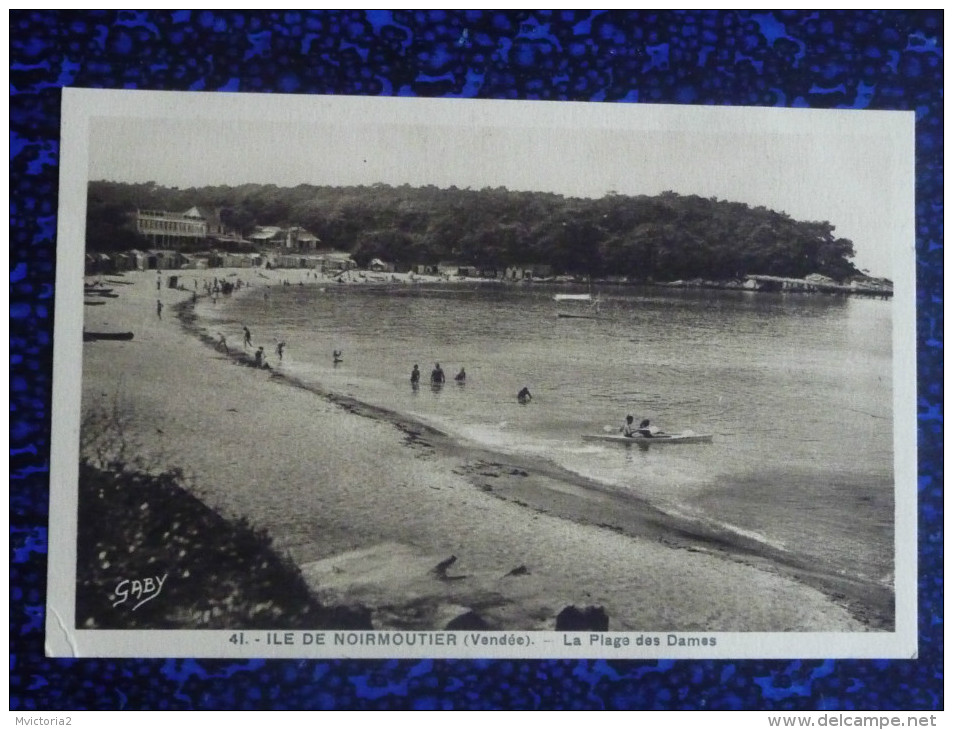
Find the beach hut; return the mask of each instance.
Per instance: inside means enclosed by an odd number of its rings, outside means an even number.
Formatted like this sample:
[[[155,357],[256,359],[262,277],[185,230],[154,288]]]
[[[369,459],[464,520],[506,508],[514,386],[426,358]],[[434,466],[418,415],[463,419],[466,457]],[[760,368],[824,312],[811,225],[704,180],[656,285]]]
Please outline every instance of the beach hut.
[[[104,253],[98,253],[93,255],[97,258],[97,263],[101,273],[109,273],[115,271],[115,265],[112,256]]]
[[[88,276],[103,273],[100,267],[100,263],[95,254],[86,254],[84,262],[84,273]]]
[[[263,265],[264,258],[258,254],[228,253],[221,254],[222,260],[222,266],[228,268],[254,268]]]
[[[534,263],[517,264],[506,267],[505,278],[512,280],[530,280],[536,278],[546,278],[552,276],[552,266],[548,264]]]
[[[205,269],[209,268],[209,264],[210,254],[195,254],[191,255],[187,255],[187,264],[183,266],[183,268],[198,269]]]
[[[379,272],[394,272],[395,268],[393,264],[388,263],[378,258],[375,258],[370,261],[368,267],[370,271]]]
[[[164,254],[165,264],[162,268],[173,269],[181,268],[185,261],[185,255],[177,251],[166,251]]]
[[[150,249],[145,256],[145,264],[147,269],[156,269],[160,270],[167,269],[176,269],[181,268],[182,264],[185,260],[184,255],[176,251],[166,250],[154,250]]]
[[[437,264],[437,273],[446,276],[476,276],[478,271],[477,267],[471,264],[449,261],[444,261]]]
[[[349,253],[343,252],[328,252],[323,255],[323,263],[322,270],[328,272],[342,272],[357,268],[357,264],[351,257]]]
[[[324,260],[323,257],[313,256],[303,256],[298,254],[286,253],[278,254],[270,258],[270,263],[273,268],[294,268],[317,269],[322,268]]]
[[[130,250],[132,251],[121,252],[114,255],[113,260],[114,267],[116,271],[129,271],[144,270],[145,266],[145,255],[141,252],[137,250]]]

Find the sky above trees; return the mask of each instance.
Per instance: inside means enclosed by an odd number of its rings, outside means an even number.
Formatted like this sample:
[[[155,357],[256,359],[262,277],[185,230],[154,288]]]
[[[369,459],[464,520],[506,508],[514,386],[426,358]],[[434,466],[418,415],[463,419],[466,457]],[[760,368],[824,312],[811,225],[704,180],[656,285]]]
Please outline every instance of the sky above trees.
[[[656,195],[665,191],[764,206],[803,221],[831,221],[837,237],[853,240],[857,266],[875,275],[895,277],[897,256],[913,255],[913,126],[912,113],[610,104],[113,91],[85,90],[86,96],[75,103],[95,104],[89,119],[87,179],[155,183],[179,187],[260,183],[289,187],[301,184],[342,186],[376,184],[470,188],[505,187],[512,191],[541,191],[595,199],[614,192],[623,195]]]

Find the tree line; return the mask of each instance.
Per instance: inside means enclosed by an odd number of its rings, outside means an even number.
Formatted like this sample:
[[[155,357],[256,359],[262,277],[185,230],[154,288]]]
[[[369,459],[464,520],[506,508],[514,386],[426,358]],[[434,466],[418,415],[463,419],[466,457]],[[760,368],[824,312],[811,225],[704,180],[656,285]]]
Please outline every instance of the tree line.
[[[800,278],[816,272],[838,280],[860,273],[849,260],[855,255],[852,241],[835,235],[834,226],[826,221],[796,221],[783,212],[718,199],[667,192],[655,196],[610,194],[598,199],[571,198],[551,193],[512,191],[502,188],[471,189],[377,185],[342,187],[302,185],[290,188],[259,184],[178,189],[149,183],[137,184],[96,181],[89,183],[87,211],[87,250],[101,252],[149,247],[135,231],[136,208],[183,211],[193,206],[217,208],[225,225],[247,237],[257,226],[302,226],[320,238],[324,247],[349,252],[362,267],[374,257],[402,265],[431,264],[444,260],[497,268],[511,264],[549,263],[557,273],[598,276],[619,275],[652,282],[696,278],[725,280],[760,274]]]

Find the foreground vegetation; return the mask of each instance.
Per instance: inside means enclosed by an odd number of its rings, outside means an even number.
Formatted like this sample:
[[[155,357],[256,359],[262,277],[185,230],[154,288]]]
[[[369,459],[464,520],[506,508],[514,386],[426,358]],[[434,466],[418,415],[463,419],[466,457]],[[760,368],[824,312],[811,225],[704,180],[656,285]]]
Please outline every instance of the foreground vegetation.
[[[816,272],[838,281],[860,273],[849,260],[854,256],[853,242],[835,236],[833,225],[825,221],[796,221],[785,213],[739,203],[667,192],[657,196],[628,196],[611,194],[599,199],[578,199],[547,193],[509,191],[504,188],[472,190],[401,186],[322,187],[302,185],[292,188],[253,184],[180,190],[149,184],[128,184],[99,181],[89,183],[87,249],[102,252],[149,247],[135,231],[134,215],[137,208],[183,211],[195,205],[219,208],[224,224],[246,236],[258,225],[301,226],[318,236],[325,247],[350,252],[361,267],[376,257],[404,266],[450,259],[480,266],[538,263],[552,264],[556,273],[598,276],[610,274],[646,281],[667,281],[696,278],[727,280],[757,274],[800,278]]]
[[[155,475],[122,469],[105,469],[86,461],[80,466],[77,556],[76,624],[78,628],[231,629],[371,629],[369,612],[360,608],[325,608],[315,601],[295,564],[274,550],[269,536],[242,521],[227,521],[184,489],[180,473],[171,472]]]

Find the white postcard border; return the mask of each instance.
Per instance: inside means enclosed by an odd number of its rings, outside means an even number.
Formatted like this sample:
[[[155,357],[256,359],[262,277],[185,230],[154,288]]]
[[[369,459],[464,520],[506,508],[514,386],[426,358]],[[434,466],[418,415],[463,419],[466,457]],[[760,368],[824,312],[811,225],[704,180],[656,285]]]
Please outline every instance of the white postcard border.
[[[687,133],[704,131],[712,114],[729,115],[741,124],[782,131],[795,115],[810,116],[812,129],[820,131],[837,124],[836,114],[863,114],[892,130],[893,137],[908,141],[896,151],[909,161],[909,213],[897,226],[898,240],[908,242],[894,248],[893,354],[894,362],[895,524],[896,626],[893,632],[844,633],[550,632],[510,632],[246,631],[86,630],[75,628],[77,505],[83,319],[82,294],[86,191],[88,182],[90,121],[93,117],[218,119],[229,115],[261,120],[334,113],[341,124],[371,115],[380,123],[411,124],[440,118],[442,125],[533,126],[543,123],[574,128],[625,128],[634,105],[425,99],[405,99],[63,89],[54,350],[48,598],[46,649],[48,656],[98,657],[345,658],[634,658],[697,659],[800,658],[915,658],[917,654],[917,573],[916,324],[914,234],[914,129],[912,112],[788,110],[771,108],[639,106],[637,111],[662,131],[676,124]],[[714,645],[678,645],[678,640],[714,637]],[[420,637],[418,642],[396,646],[392,638],[399,633]],[[639,636],[659,639],[659,645],[635,644]],[[486,638],[490,643],[466,643],[470,634]],[[382,646],[379,635],[390,634],[392,641]],[[551,115],[552,104],[560,104],[560,114]],[[244,642],[229,641],[238,634]]]

